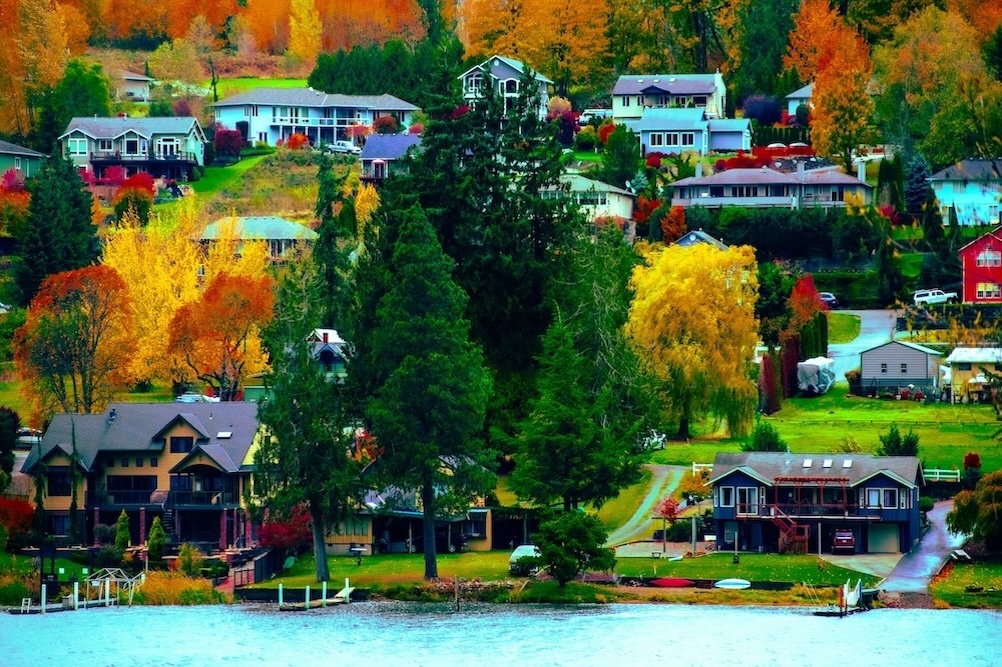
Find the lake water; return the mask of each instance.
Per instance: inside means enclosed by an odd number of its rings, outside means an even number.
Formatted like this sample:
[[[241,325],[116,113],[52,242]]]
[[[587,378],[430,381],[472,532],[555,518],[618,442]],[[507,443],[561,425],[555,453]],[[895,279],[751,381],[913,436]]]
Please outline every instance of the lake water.
[[[295,613],[278,613],[274,606],[140,607],[27,616],[0,614],[0,666],[9,667],[52,665],[60,667],[110,665],[340,665],[381,666],[589,665],[839,665],[1002,665],[1002,613],[982,611],[876,610],[840,619],[813,617],[805,610],[738,607],[662,605],[549,606],[539,605],[467,605],[458,614],[445,605],[373,602]]]

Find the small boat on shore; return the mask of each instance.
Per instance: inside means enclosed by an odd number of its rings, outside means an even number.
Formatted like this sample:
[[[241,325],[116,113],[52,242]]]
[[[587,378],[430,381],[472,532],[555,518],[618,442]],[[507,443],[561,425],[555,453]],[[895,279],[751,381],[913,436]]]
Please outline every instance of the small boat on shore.
[[[751,584],[749,581],[742,579],[732,578],[717,581],[714,585],[715,588],[730,590],[742,590],[750,588]]]
[[[696,585],[692,580],[676,577],[663,577],[665,578],[654,579],[651,583],[652,586],[658,587],[673,588],[690,587]]]

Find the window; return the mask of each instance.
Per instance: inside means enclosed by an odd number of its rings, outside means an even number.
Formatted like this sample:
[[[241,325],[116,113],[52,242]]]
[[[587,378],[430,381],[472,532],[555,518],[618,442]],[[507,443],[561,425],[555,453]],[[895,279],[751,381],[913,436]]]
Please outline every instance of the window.
[[[50,516],[47,517],[49,525],[50,534],[57,535],[67,535],[69,532],[69,516]]]
[[[999,205],[989,205],[988,209],[989,221],[992,224],[999,220]]]
[[[98,150],[100,151],[109,152],[113,150],[113,141],[109,139],[101,139],[97,141],[98,145]]]
[[[888,369],[887,368],[887,364],[885,363],[881,363],[880,366],[880,371],[882,374],[886,374]]]
[[[880,506],[881,490],[879,489],[866,489],[866,506],[869,507],[875,508]]]
[[[259,109],[258,105],[252,105],[251,110],[251,116],[256,117],[259,115]]]
[[[695,96],[691,99],[693,99],[693,104],[698,107],[702,106],[704,108],[707,104],[707,96]]]
[[[1000,298],[1000,288],[998,284],[994,283],[977,283],[976,290],[976,294],[977,298],[985,299],[996,298]]]
[[[139,154],[139,140],[136,138],[127,138],[124,143],[124,153],[128,155],[135,155]]]
[[[126,457],[122,457],[120,461],[120,467],[124,468],[129,466],[129,459]]]
[[[135,461],[135,467],[140,468],[144,466],[144,458],[142,457],[137,457]]]
[[[758,197],[758,186],[742,186],[732,186],[732,197]]]
[[[170,437],[170,444],[169,448],[171,453],[188,453],[192,451],[193,447],[193,437]]]
[[[907,373],[907,363],[901,363],[900,365],[902,375]]]
[[[691,132],[682,132],[681,135],[681,143],[678,145],[685,146],[695,146],[695,134]]]
[[[632,106],[631,105],[631,97],[629,96],[624,96],[622,101],[622,105],[624,108]]]
[[[15,156],[14,159],[14,168],[17,172],[21,170],[21,158]]]
[[[957,369],[963,371],[968,371],[972,370],[972,364],[967,362],[960,362],[955,364]]]
[[[784,197],[789,196],[789,186],[783,185],[773,185],[768,187],[769,196],[774,197]]]
[[[71,495],[71,486],[70,473],[68,468],[51,468],[48,474],[48,487],[47,492],[49,496],[54,496],[66,497]]]
[[[908,509],[908,501],[910,497],[909,493],[903,491],[900,495],[900,500],[899,509]]]
[[[724,197],[724,190],[723,186],[711,186],[709,189],[709,193],[710,197]]]
[[[665,145],[674,147],[679,146],[679,134],[675,132],[666,133],[666,143]]]
[[[158,467],[158,459],[155,457],[151,457],[150,462],[150,466],[156,468],[154,467]]]
[[[720,507],[734,507],[734,487],[720,487]]]
[[[1002,266],[1002,251],[998,251],[987,249],[977,255],[976,263],[978,267],[997,267]],[[997,207],[995,207],[997,212]]]
[[[894,509],[898,508],[898,489],[882,489],[882,507],[888,509]]]
[[[70,138],[68,141],[68,150],[71,155],[87,155],[87,138]]]
[[[650,141],[649,143],[651,147],[660,147],[664,146],[664,134],[660,132],[654,132],[650,134]]]
[[[758,488],[752,487],[738,487],[737,491],[738,509],[738,514],[758,514]]]
[[[468,514],[469,519],[464,522],[464,531],[468,537],[482,537],[486,536],[487,525],[486,522],[486,511],[472,511]]]

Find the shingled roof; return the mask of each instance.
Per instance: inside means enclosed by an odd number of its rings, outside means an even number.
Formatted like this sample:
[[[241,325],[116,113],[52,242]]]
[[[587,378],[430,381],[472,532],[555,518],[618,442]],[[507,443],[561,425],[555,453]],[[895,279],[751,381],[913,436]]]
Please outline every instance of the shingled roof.
[[[161,452],[165,446],[166,427],[180,420],[189,424],[201,435],[195,443],[195,452],[204,451],[228,473],[250,468],[249,454],[259,427],[256,403],[242,402],[216,403],[112,403],[104,414],[56,414],[42,438],[40,446],[32,449],[21,470],[26,473],[32,472],[37,464],[59,451],[70,454],[74,440],[81,467],[86,471],[91,471],[100,454],[110,452]]]
[[[214,103],[214,107],[253,105],[281,106],[362,108],[383,111],[415,111],[420,110],[414,105],[390,94],[372,95],[359,95],[331,94],[309,88],[255,88]]]
[[[930,177],[931,181],[961,180],[982,181],[992,180],[997,181],[1001,179],[1000,168],[1002,168],[1002,159],[984,158],[962,160],[937,172]]]
[[[613,95],[631,95],[648,94],[660,92],[676,95],[711,94],[715,91],[716,74],[656,74],[652,75],[623,75],[619,77],[612,92]]]
[[[201,128],[194,117],[169,117],[135,118],[123,116],[121,117],[75,117],[71,119],[65,131],[59,138],[63,138],[75,131],[80,131],[95,139],[114,139],[131,130],[144,137],[150,138],[154,135],[185,135],[191,130],[193,125],[197,126],[201,134]]]
[[[894,456],[883,457],[853,453],[836,453],[740,452],[736,453],[718,453],[715,458],[712,475],[706,484],[715,484],[732,473],[740,471],[758,479],[764,484],[771,486],[777,478],[849,478],[849,486],[855,486],[879,474],[889,477],[910,488],[918,486],[923,482],[922,469],[918,457]]]

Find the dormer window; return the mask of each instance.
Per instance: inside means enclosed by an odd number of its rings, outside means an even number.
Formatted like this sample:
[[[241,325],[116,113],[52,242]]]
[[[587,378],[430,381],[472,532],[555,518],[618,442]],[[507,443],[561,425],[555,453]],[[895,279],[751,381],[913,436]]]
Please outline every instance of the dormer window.
[[[190,453],[193,449],[193,437],[171,437],[169,440],[169,449],[171,453]]]

